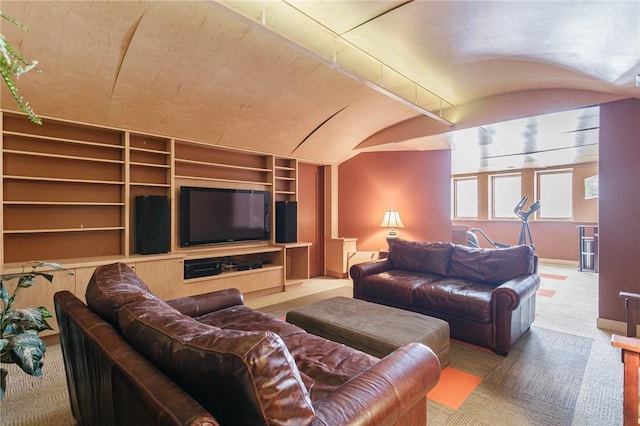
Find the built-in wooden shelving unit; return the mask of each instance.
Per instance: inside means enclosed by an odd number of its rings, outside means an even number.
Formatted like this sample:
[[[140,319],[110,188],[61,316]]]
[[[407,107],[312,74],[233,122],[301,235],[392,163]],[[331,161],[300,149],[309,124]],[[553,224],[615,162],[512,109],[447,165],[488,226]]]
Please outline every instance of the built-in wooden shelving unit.
[[[308,278],[308,244],[241,243],[182,249],[178,244],[179,194],[181,185],[264,190],[272,192],[272,201],[297,201],[297,159],[215,146],[196,141],[184,141],[156,135],[147,135],[124,130],[44,118],[42,126],[34,125],[23,116],[12,112],[2,112],[2,161],[0,168],[3,182],[0,192],[3,216],[0,245],[0,259],[3,271],[14,270],[25,261],[36,259],[76,265],[74,278],[61,277],[65,287],[82,295],[95,265],[118,261],[129,263],[153,290],[166,299],[234,286],[245,293],[283,291],[285,286]],[[169,253],[147,256],[136,254],[135,198],[142,195],[164,195],[170,199],[171,247]],[[226,272],[219,275],[187,280],[182,279],[185,259],[232,258],[243,261],[263,261],[260,269]],[[176,283],[169,286],[167,280]]]
[[[47,259],[58,258],[62,252],[66,257],[122,255],[122,239],[126,228],[123,221],[125,176],[124,171],[125,163],[124,146],[120,132],[106,129],[93,129],[89,131],[84,127],[68,123],[46,122],[41,126],[35,126],[24,117],[5,115],[3,119],[2,144],[3,166],[3,263],[20,262],[32,259]]]
[[[297,160],[288,158],[274,157],[274,192],[276,201],[297,201]]]

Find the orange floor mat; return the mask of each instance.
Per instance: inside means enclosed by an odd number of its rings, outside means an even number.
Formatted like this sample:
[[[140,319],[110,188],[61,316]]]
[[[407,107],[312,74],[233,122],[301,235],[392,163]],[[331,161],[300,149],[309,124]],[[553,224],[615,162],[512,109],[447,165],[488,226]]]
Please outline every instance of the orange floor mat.
[[[450,366],[442,370],[440,379],[436,386],[427,394],[428,399],[441,404],[452,409],[457,409],[476,388],[481,383],[482,378],[451,367]]]
[[[553,297],[556,293],[556,290],[544,289],[541,288],[540,290],[539,288],[536,294],[539,296],[549,297]]]

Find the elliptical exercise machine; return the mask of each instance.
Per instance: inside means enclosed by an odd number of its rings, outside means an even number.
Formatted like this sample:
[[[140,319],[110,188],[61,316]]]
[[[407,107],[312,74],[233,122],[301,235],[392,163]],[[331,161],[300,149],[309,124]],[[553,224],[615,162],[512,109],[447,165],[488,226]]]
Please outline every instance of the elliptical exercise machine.
[[[529,211],[523,211],[524,206],[528,200],[528,196],[523,196],[519,203],[514,207],[514,214],[518,216],[521,220],[521,228],[518,243],[518,245],[528,245],[535,251],[535,245],[532,238],[528,220],[529,216],[539,210],[540,206],[540,202],[539,200],[530,205]],[[485,232],[478,228],[471,228],[467,233],[467,245],[471,247],[480,248],[476,233],[481,234],[490,244],[497,248],[506,248],[511,247],[511,245],[493,241]],[[527,238],[528,236],[529,243],[527,243]]]

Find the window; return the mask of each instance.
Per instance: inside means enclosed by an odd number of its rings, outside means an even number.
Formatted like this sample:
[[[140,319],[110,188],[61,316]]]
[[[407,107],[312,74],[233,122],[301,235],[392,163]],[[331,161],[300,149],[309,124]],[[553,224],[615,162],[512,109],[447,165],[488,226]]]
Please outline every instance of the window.
[[[478,184],[476,176],[469,178],[459,178],[453,180],[453,188],[454,194],[453,199],[454,203],[453,210],[455,218],[472,218],[474,219],[478,217]]]
[[[511,174],[507,175],[497,175],[491,176],[491,184],[492,216],[493,219],[508,219],[515,218],[514,209],[521,199],[521,178],[520,174]]]
[[[560,170],[551,172],[537,172],[538,194],[538,198],[541,202],[541,206],[538,214],[539,218],[546,219],[569,219],[573,218],[572,207],[573,196],[572,191],[572,172],[569,170]]]

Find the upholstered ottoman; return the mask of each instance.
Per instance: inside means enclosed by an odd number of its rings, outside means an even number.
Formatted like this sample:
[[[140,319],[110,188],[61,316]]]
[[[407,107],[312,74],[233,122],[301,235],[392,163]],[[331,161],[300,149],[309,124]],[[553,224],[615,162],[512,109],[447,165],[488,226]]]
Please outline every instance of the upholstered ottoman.
[[[346,297],[334,297],[297,308],[287,313],[286,321],[300,327],[309,332],[349,346],[380,358],[384,357],[402,345],[413,342],[421,343],[431,348],[437,355],[443,368],[449,364],[449,352],[450,330],[446,321],[413,312]]]

